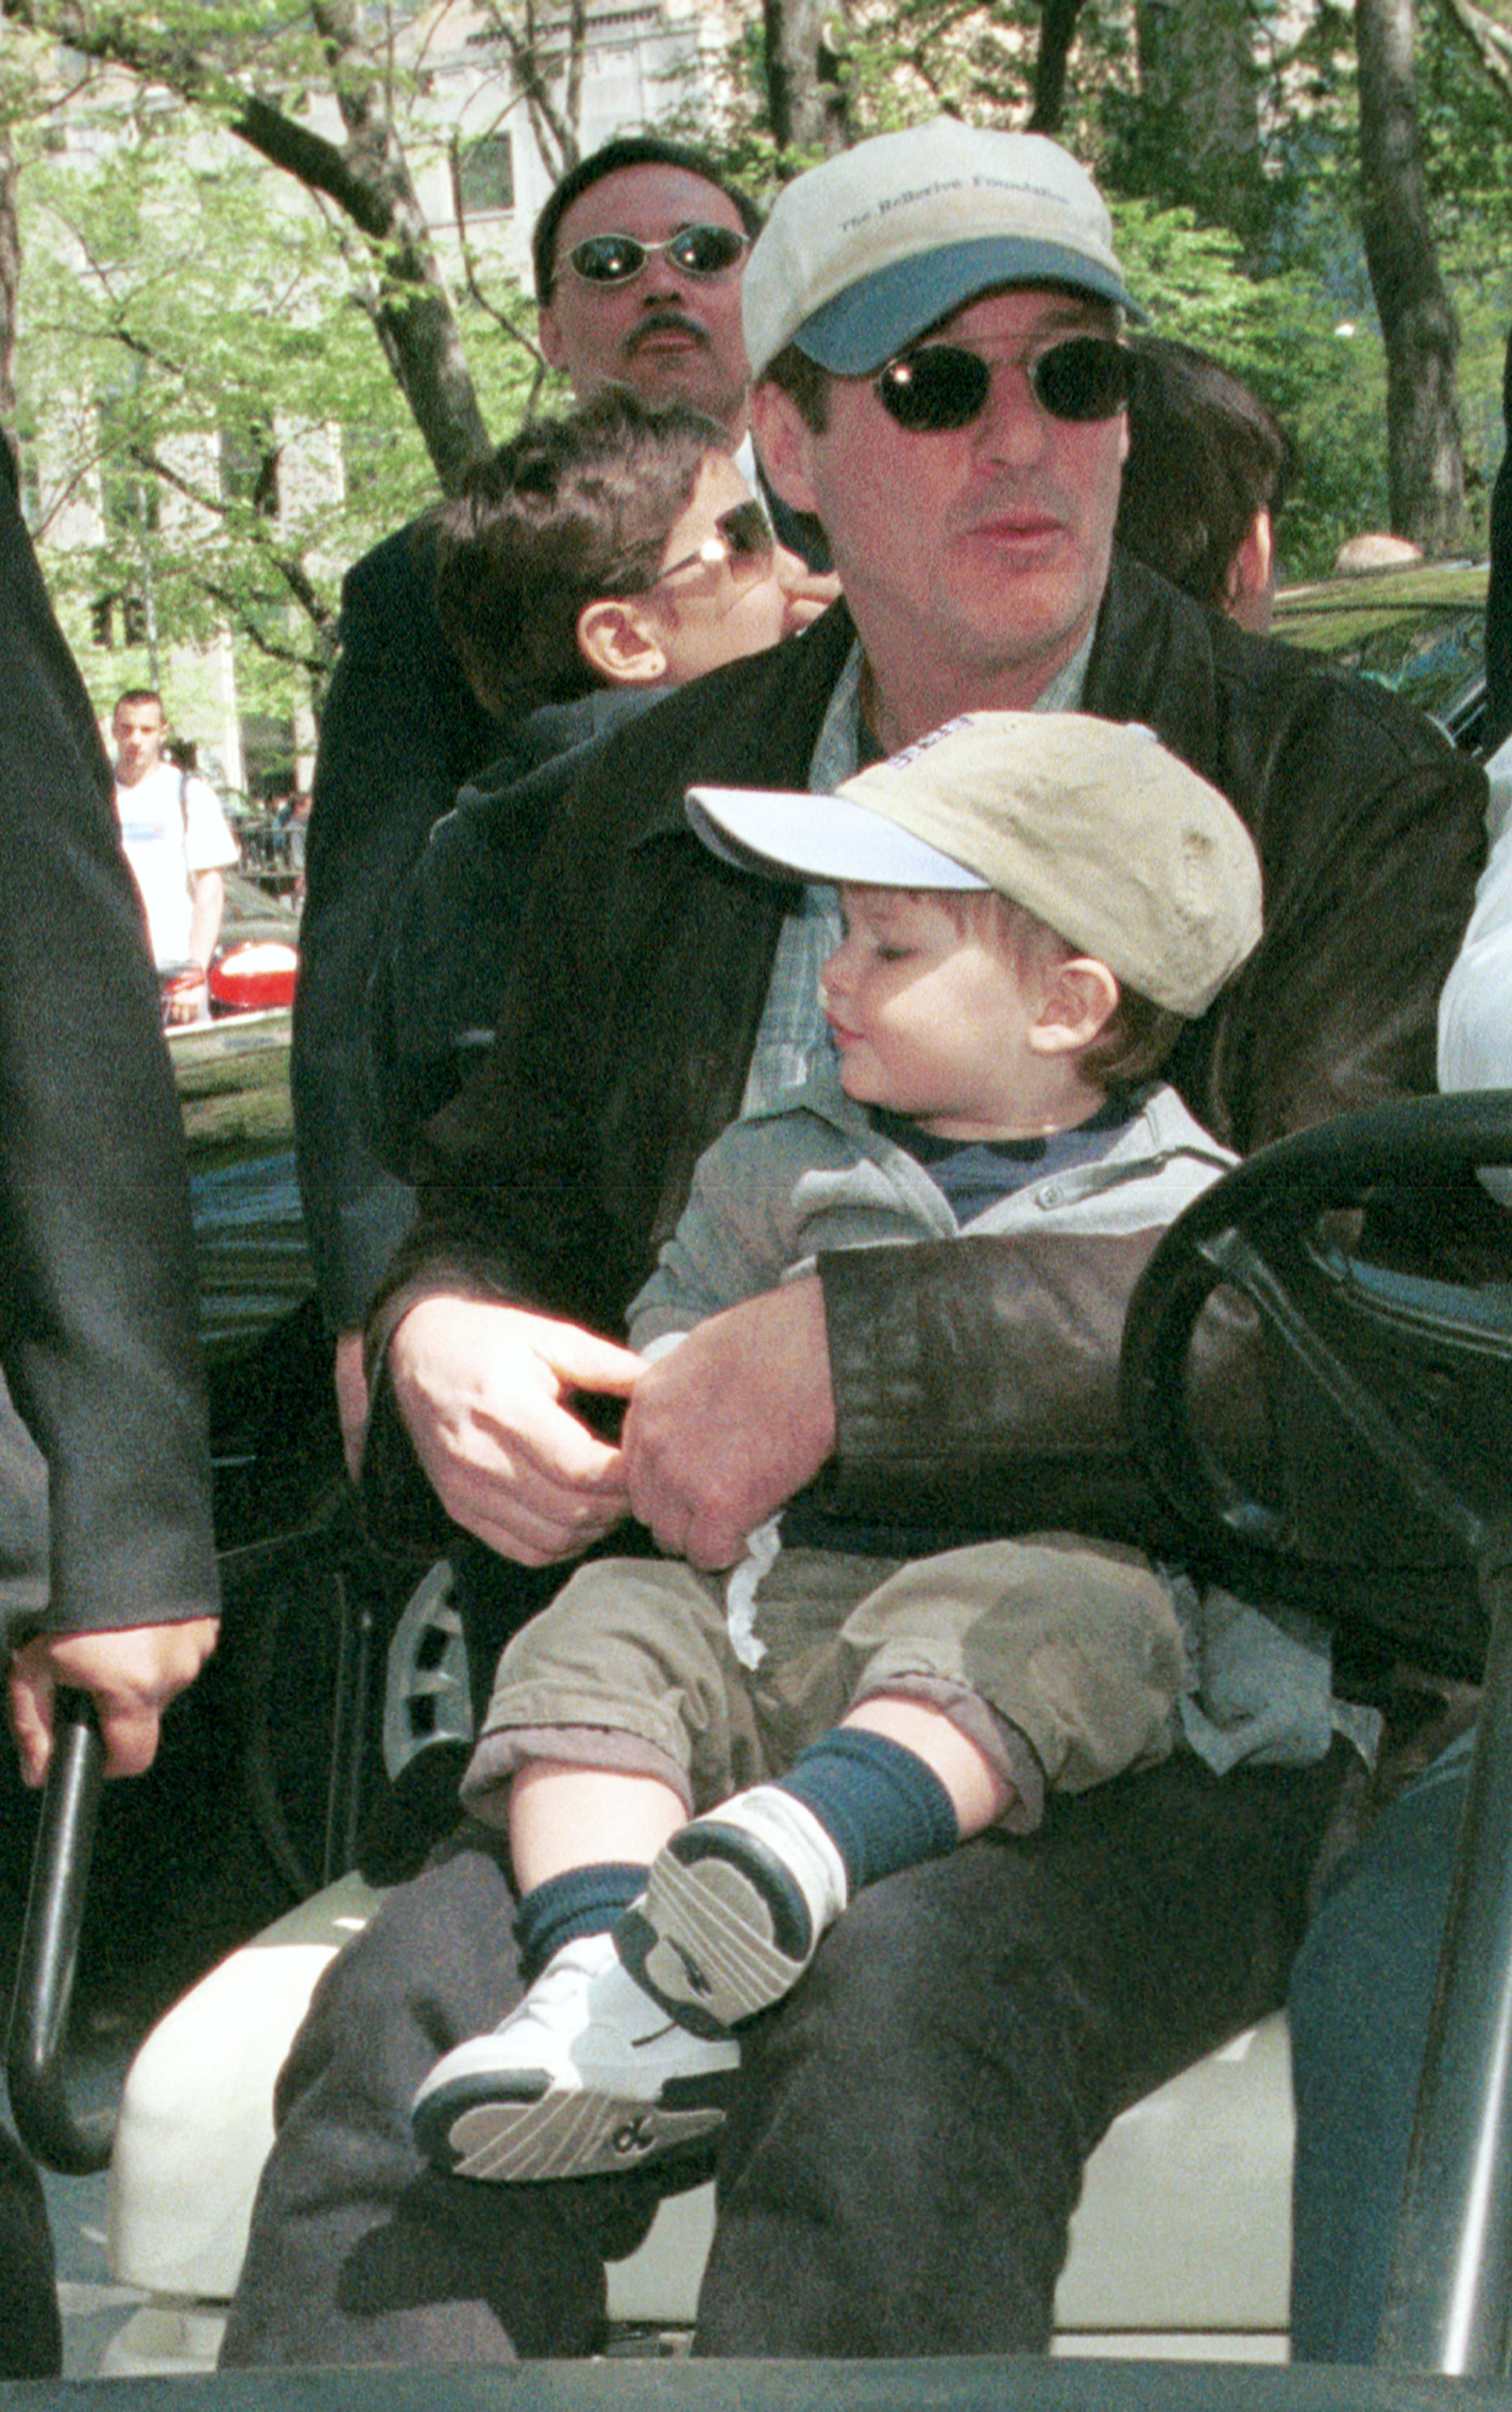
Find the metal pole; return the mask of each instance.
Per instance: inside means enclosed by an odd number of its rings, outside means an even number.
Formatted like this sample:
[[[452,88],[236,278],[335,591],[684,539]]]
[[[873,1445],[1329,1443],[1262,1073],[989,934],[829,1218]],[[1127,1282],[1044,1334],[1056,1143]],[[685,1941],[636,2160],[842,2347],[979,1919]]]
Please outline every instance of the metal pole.
[[[1482,2378],[1508,2370],[1508,2308],[1512,2302],[1512,1530],[1497,1534],[1481,1565],[1481,1592],[1490,1628],[1483,1699],[1456,1863],[1390,2281],[1376,2359],[1382,2366]]]

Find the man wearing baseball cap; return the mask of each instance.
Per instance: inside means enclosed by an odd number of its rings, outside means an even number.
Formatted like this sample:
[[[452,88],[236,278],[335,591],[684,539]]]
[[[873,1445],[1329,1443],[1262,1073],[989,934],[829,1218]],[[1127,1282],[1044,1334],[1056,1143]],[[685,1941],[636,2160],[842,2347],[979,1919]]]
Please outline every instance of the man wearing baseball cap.
[[[1198,1595],[1139,1552],[1064,1533],[966,1543],[950,1513],[884,1559],[841,1518],[787,1513],[760,1529],[727,1579],[671,1559],[592,1559],[506,1646],[462,1799],[510,1841],[525,1998],[497,2027],[447,2052],[419,2089],[415,2134],[438,2169],[498,2183],[624,2172],[716,2131],[739,2066],[741,2027],[797,1985],[830,1927],[864,1889],[987,1831],[1032,1831],[1051,1795],[1074,1794],[1165,1758],[1179,1733],[1215,1769],[1233,1756],[1236,1721],[1210,1705],[1243,1699],[1266,1721],[1265,1747],[1299,1764],[1327,1755],[1334,1730],[1327,1647],[1253,1612],[1204,1622]],[[696,788],[687,808],[705,844],[743,869],[837,882],[844,935],[819,976],[833,1052],[705,1151],[679,1225],[626,1316],[630,1345],[647,1355],[839,1248],[1040,1229],[1150,1234],[1233,1163],[1153,1073],[1259,939],[1260,874],[1249,834],[1224,798],[1142,729],[1068,713],[966,714],[824,796]]]
[[[1131,1267],[1153,1235],[1022,1231],[821,1254],[816,1271],[710,1319],[648,1369],[612,1337],[683,1206],[696,1159],[724,1127],[806,1072],[827,1042],[815,989],[836,934],[822,885],[777,883],[717,861],[688,831],[683,802],[692,787],[823,792],[963,712],[1051,709],[1143,724],[1229,801],[1256,844],[1266,904],[1259,947],[1180,1043],[1167,1074],[1196,1118],[1236,1150],[1431,1078],[1432,1007],[1466,919],[1484,843],[1484,780],[1396,700],[1216,619],[1111,549],[1125,431],[1120,332],[1128,297],[1095,187],[1053,143],[939,123],[867,142],[793,183],[755,246],[743,287],[756,432],[775,485],[829,537],[845,598],[788,648],[696,682],[604,749],[554,825],[490,1062],[428,1135],[419,1214],[369,1327],[379,1393],[368,1464],[374,1496],[422,1472],[456,1523],[516,1566],[567,1563],[633,1515],[665,1552],[713,1570],[791,1500],[872,1526],[880,1556],[928,1506],[981,1540],[1064,1529],[1153,1551],[1170,1546],[1118,1425],[1116,1363]],[[910,2355],[1043,2348],[1084,2155],[1119,2110],[1279,2001],[1340,1772],[1337,1749],[1310,1767],[1244,1761],[1219,1777],[1190,1749],[1051,1806],[1032,1832],[982,1836],[861,1891],[786,2001],[748,2029],[720,2155],[719,2227],[700,2301],[697,2348],[712,2355]],[[496,2022],[520,1996],[498,1956],[515,1905],[501,1847],[476,1834],[386,1907],[328,1978],[295,2048],[227,2348],[229,2361],[473,2360],[592,2350],[602,2316],[602,2257],[629,2249],[655,2199],[648,2175],[576,2196],[423,2174],[404,2111],[440,2051]],[[631,1396],[617,1442],[583,1404],[592,1392]]]

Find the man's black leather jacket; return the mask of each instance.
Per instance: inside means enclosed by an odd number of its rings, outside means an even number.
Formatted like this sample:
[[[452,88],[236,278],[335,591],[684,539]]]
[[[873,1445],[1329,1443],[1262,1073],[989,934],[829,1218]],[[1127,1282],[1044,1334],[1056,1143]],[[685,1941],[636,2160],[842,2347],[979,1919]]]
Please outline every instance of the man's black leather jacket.
[[[659,705],[598,751],[547,841],[494,1049],[465,1091],[425,1134],[420,1212],[369,1326],[374,1356],[417,1296],[444,1288],[525,1302],[611,1332],[682,1208],[696,1156],[738,1110],[786,892],[719,864],[687,831],[682,799],[692,783],[802,787],[822,715],[854,637],[843,604],[794,643],[716,672]],[[1485,778],[1425,721],[1385,694],[1211,616],[1130,559],[1116,559],[1089,665],[1084,709],[1146,725],[1228,796],[1254,832],[1265,876],[1265,936],[1242,975],[1187,1035],[1169,1074],[1199,1119],[1240,1153],[1297,1127],[1432,1081],[1434,1005],[1465,923],[1485,844]],[[838,1423],[838,1449],[819,1485],[846,1512],[895,1520],[964,1510],[1005,1532],[1054,1522],[1150,1541],[1159,1537],[1118,1424],[1115,1380],[1124,1306],[1150,1242],[1016,1237],[837,1253],[821,1259]],[[380,1491],[392,1462],[380,1412],[370,1454]]]

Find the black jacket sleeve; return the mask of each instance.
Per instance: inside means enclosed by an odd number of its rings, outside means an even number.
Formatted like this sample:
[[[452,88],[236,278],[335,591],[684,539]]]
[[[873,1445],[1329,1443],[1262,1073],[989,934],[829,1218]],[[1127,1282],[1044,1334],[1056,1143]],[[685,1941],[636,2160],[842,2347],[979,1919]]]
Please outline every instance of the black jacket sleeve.
[[[193,1308],[192,1243],[181,1126],[136,891],[120,849],[110,804],[110,778],[87,696],[51,613],[20,512],[7,453],[0,476],[0,1353],[15,1401],[50,1463],[51,1583],[47,1623],[55,1629],[91,1632],[213,1614],[216,1603],[204,1396]]]
[[[540,849],[560,804],[600,743],[657,700],[657,689],[598,689],[568,705],[541,708],[513,734],[508,751],[466,786],[436,826],[392,903],[368,985],[363,1015],[364,1112],[367,1140],[394,1175],[407,1180],[423,1126],[456,1093],[492,1038]]]
[[[367,981],[390,901],[461,785],[499,750],[499,726],[477,704],[442,633],[433,596],[433,552],[426,522],[402,529],[356,566],[344,586],[340,657],[325,708],[314,787],[291,1066],[297,1157],[310,1247],[326,1318],[338,1331],[359,1324],[413,1209],[411,1193],[376,1159],[364,1132],[361,1014]]]

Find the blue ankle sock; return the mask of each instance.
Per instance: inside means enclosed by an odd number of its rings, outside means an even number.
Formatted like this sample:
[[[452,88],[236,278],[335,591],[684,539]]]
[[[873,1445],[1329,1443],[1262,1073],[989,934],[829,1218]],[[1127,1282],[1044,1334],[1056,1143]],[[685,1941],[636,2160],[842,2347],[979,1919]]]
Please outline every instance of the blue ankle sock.
[[[800,1799],[822,1824],[841,1853],[850,1894],[888,1875],[954,1848],[961,1839],[958,1821],[947,1789],[927,1764],[914,1753],[888,1738],[861,1728],[837,1728],[801,1754],[776,1786]]]
[[[649,1870],[644,1863],[596,1863],[568,1871],[525,1892],[520,1899],[514,1921],[514,1934],[520,1951],[521,1973],[527,1985],[533,1983],[557,1951],[578,1936],[611,1930],[624,1909],[644,1890]]]

